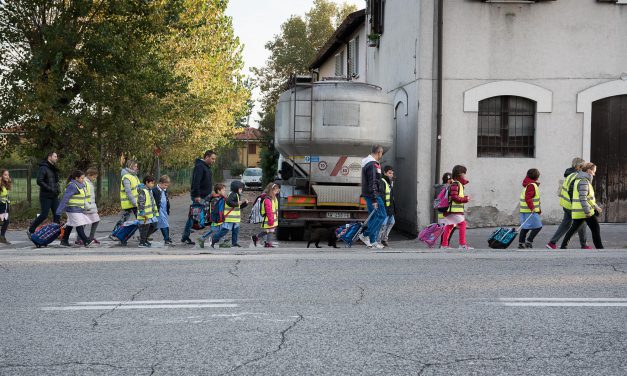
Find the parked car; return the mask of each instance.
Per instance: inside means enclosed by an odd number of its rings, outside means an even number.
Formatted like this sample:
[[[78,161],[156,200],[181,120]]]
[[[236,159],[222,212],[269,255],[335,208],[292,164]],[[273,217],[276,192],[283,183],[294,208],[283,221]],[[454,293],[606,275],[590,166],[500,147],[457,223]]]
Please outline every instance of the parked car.
[[[262,182],[262,168],[246,168],[242,176],[242,180],[246,188],[250,188],[254,187],[257,188],[261,188]]]

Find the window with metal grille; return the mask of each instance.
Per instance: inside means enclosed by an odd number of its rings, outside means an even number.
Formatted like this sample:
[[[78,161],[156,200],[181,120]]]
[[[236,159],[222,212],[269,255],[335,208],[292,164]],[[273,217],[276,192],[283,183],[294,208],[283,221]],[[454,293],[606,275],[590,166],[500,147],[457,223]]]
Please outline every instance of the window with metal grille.
[[[357,35],[353,40],[349,41],[348,52],[348,78],[354,78],[359,76],[359,63],[358,59],[359,49],[359,38]]]
[[[477,153],[477,157],[516,157],[533,158],[535,154],[535,132],[536,102],[526,98],[514,96],[499,96],[485,99],[479,102]]]
[[[344,51],[341,51],[341,52],[335,55],[335,75],[336,77],[340,77],[344,76]]]

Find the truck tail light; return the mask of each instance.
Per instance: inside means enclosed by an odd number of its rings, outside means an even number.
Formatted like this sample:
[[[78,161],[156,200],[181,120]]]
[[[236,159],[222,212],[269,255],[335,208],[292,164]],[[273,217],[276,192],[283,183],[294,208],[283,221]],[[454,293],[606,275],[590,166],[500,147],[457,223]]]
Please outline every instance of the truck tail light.
[[[286,219],[297,219],[300,217],[299,213],[295,212],[284,212],[283,214],[283,218]]]

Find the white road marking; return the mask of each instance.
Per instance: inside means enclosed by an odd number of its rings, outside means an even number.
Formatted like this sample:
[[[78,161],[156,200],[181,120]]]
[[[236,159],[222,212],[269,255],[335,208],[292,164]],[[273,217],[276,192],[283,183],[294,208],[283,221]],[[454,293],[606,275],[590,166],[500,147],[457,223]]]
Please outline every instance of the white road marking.
[[[119,310],[142,309],[178,309],[201,308],[234,308],[240,306],[237,304],[154,304],[146,305],[143,304],[139,305],[93,305],[77,306],[55,307],[42,307],[41,310],[48,311],[67,311],[90,310],[108,310],[115,309]]]
[[[627,307],[627,298],[499,298],[499,304],[501,305],[511,307]]]
[[[201,299],[199,300],[165,300],[143,301],[111,301],[89,302],[79,302],[73,303],[76,305],[132,305],[155,304],[184,304],[207,303],[233,303],[237,301],[236,299]]]

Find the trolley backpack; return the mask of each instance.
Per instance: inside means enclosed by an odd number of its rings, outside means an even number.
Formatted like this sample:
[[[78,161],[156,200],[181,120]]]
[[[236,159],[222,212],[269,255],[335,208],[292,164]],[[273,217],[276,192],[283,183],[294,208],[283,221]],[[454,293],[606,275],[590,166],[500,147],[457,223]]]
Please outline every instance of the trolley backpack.
[[[450,189],[450,185],[446,183],[446,185],[442,187],[435,200],[433,205],[434,209],[444,214],[448,209],[450,205],[450,199],[449,195]]]
[[[497,249],[507,249],[516,238],[519,232],[526,222],[532,217],[534,213],[531,213],[528,217],[518,228],[519,229],[502,227],[494,231],[487,241],[490,248]]]
[[[123,223],[116,226],[112,232],[112,236],[116,238],[122,242],[122,243],[126,243],[133,235],[137,231],[139,222],[137,219],[132,221],[127,221]]]
[[[52,223],[39,227],[31,236],[31,240],[38,248],[45,247],[51,243],[55,240],[58,239],[61,233],[61,226],[56,223]]]
[[[422,230],[419,234],[418,239],[425,242],[431,249],[435,244],[441,237],[444,231],[445,226],[441,224],[433,223],[435,224],[431,224]]]
[[[263,193],[257,197],[254,202],[249,217],[249,223],[257,224],[263,222],[264,216],[261,212],[261,207],[262,209],[264,199],[267,195]]]

